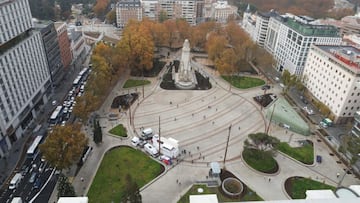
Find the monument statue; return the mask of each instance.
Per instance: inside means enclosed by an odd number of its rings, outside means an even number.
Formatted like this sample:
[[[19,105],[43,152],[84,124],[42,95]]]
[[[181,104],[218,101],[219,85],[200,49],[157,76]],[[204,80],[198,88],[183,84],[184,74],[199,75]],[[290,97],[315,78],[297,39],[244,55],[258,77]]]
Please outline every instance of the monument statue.
[[[183,89],[191,89],[195,87],[197,83],[197,82],[194,70],[192,69],[191,62],[190,48],[190,44],[188,39],[185,39],[182,50],[180,65],[178,73],[175,73],[175,85],[180,88]]]

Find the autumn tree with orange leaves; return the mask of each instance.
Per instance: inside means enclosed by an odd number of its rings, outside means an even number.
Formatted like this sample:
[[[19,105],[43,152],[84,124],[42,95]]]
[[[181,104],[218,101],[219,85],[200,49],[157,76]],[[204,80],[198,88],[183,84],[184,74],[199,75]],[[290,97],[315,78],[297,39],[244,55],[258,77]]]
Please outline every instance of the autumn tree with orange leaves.
[[[97,17],[101,17],[105,16],[106,12],[107,7],[108,8],[110,1],[108,0],[96,0],[96,3],[94,7],[93,6],[93,10]]]
[[[154,48],[155,48],[152,36],[149,28],[143,23],[139,22],[135,20],[130,20],[123,32],[123,35],[116,47],[118,54],[122,55],[122,57],[126,62],[128,69],[136,69],[137,71],[150,70],[153,66],[153,60]]]
[[[51,166],[55,167],[60,170],[68,168],[78,161],[82,154],[84,148],[87,144],[88,140],[84,133],[80,132],[80,125],[75,125],[55,126],[49,134],[46,139],[44,143],[39,146],[40,151],[46,160]]]

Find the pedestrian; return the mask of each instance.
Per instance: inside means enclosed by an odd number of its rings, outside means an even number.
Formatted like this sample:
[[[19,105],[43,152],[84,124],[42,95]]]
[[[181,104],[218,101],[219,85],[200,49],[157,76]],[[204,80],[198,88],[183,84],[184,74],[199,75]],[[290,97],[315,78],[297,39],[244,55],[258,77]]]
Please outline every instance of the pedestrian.
[[[176,183],[178,183],[178,179],[176,179]]]
[[[84,182],[84,178],[82,177],[80,178],[82,182]]]
[[[338,179],[340,175],[340,174],[341,173],[337,173],[336,175]]]
[[[269,178],[269,183],[271,180],[271,178]]]
[[[197,150],[199,150],[199,146],[197,146]]]

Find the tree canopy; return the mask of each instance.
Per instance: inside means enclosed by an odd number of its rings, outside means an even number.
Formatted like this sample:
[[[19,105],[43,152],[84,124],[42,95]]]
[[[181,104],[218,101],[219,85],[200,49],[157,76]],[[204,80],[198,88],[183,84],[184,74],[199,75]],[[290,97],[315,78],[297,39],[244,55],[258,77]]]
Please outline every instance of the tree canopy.
[[[281,142],[275,137],[269,136],[269,135],[265,133],[259,132],[260,133],[250,134],[248,135],[249,139],[245,140],[245,142],[244,143],[246,148],[250,148],[257,149],[261,151],[267,151],[271,150],[276,149],[278,145]]]
[[[117,53],[122,55],[124,60],[125,59],[130,69],[147,70],[151,69],[153,64],[154,44],[149,28],[145,26],[145,24],[134,20],[130,20],[123,32],[123,36],[117,45]]]
[[[80,159],[82,152],[84,148],[87,144],[88,140],[84,134],[80,130],[80,125],[68,125],[64,126],[55,126],[52,132],[50,132],[46,139],[44,143],[39,146],[40,151],[50,165],[57,168],[61,170],[69,167]]]

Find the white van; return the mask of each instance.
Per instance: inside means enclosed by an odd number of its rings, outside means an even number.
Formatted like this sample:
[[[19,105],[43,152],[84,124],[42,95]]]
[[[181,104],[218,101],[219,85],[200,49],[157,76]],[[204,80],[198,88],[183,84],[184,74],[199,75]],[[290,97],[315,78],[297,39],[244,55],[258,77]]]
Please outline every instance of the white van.
[[[153,130],[150,128],[146,128],[142,130],[141,135],[142,137],[147,139],[151,139],[153,134]]]
[[[158,150],[150,144],[148,143],[144,145],[144,147],[145,151],[151,155],[151,156],[155,157],[159,156]]]
[[[131,143],[133,146],[137,146],[140,142],[140,141],[139,137],[135,136],[134,136],[131,141]]]
[[[14,197],[11,202],[12,203],[23,203],[22,198],[20,197]]]
[[[21,173],[16,173],[15,175],[10,182],[9,187],[10,190],[12,190],[16,188],[21,181],[23,177]]]

